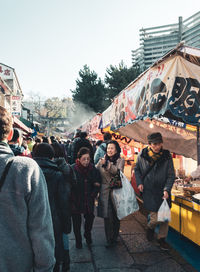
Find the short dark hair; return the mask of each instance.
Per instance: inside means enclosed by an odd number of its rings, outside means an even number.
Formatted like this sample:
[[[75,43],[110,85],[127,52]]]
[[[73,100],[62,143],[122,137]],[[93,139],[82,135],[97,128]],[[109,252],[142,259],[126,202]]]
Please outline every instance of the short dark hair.
[[[108,132],[107,132],[103,134],[104,141],[107,141],[112,139],[112,135]]]
[[[9,133],[12,128],[12,117],[10,113],[4,108],[1,105],[0,107],[0,141],[5,140],[7,137]]]
[[[61,145],[62,144],[57,143],[59,142],[55,142],[50,145],[53,147],[55,154],[54,158],[55,157],[56,158],[63,157],[64,159],[65,156],[64,151]]]
[[[80,137],[81,133],[81,131],[80,130],[76,130],[75,134],[75,138]]]
[[[45,143],[49,143],[49,140],[47,136],[42,136],[42,142]]]
[[[100,146],[101,145],[103,141],[101,140],[99,140],[96,142],[96,146]]]
[[[33,153],[33,157],[39,157],[52,159],[55,155],[54,149],[53,148],[50,144],[46,143],[40,143],[39,145],[38,143],[34,149]]]
[[[22,138],[22,134],[21,130],[20,130],[16,128],[14,128],[13,131],[13,136],[11,140],[11,142],[17,142],[17,141],[21,136]]]
[[[80,148],[80,149],[77,155],[77,158],[80,159],[83,155],[88,154],[90,155],[90,150],[88,148],[84,147]]]
[[[80,138],[86,138],[87,136],[87,132],[84,131],[80,133]]]
[[[41,141],[42,143],[41,138],[36,137],[35,139],[35,143],[41,143]]]

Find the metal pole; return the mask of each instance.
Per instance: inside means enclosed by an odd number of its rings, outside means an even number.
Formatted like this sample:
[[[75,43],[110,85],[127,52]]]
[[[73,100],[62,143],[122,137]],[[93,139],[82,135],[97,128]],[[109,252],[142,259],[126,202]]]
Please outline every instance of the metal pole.
[[[200,164],[200,133],[199,126],[197,126],[197,162],[199,166]]]

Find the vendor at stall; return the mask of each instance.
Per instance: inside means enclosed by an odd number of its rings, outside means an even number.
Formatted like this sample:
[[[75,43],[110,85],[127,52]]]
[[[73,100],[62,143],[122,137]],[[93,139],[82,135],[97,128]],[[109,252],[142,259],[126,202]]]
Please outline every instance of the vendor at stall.
[[[189,176],[184,179],[184,181],[188,182],[192,179],[196,179],[200,178],[200,165],[198,165],[196,169],[197,170],[195,170],[192,172],[191,173]]]

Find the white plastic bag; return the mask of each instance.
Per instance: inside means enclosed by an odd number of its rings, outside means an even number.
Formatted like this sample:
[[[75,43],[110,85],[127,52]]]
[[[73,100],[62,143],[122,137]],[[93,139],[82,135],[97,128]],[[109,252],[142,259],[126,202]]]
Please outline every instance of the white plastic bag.
[[[130,183],[124,174],[120,171],[120,174],[122,182],[122,188],[118,189],[113,189],[113,197],[117,214],[118,219],[120,220],[125,217],[134,212],[139,210],[139,208],[134,190]]]
[[[167,222],[171,221],[171,212],[170,208],[166,199],[164,199],[158,211],[158,216],[157,220],[160,222]]]

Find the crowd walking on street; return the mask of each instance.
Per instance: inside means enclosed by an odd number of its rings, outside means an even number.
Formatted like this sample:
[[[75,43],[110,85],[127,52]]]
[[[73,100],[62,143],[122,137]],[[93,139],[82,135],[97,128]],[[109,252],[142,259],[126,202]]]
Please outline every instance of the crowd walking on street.
[[[48,272],[65,272],[70,271],[70,250],[73,244],[77,251],[77,255],[82,253],[84,240],[88,248],[93,247],[97,236],[93,239],[93,226],[96,215],[99,223],[101,219],[104,230],[104,252],[113,252],[118,247],[121,222],[118,217],[115,201],[113,197],[113,190],[119,190],[123,185],[119,174],[124,172],[125,160],[121,156],[121,149],[118,142],[112,139],[111,133],[105,133],[103,141],[95,148],[88,139],[86,132],[77,132],[74,139],[66,144],[53,137],[44,137],[33,142],[32,138],[23,139],[23,135],[19,129],[13,128],[11,115],[6,109],[0,106],[0,234],[0,254],[1,258],[0,265],[0,272]],[[146,230],[147,243],[151,243],[155,238],[155,228],[159,223],[160,227],[157,238],[161,249],[167,251],[169,248],[166,242],[168,231],[168,222],[159,222],[157,218],[158,210],[165,198],[171,208],[171,190],[175,177],[172,158],[168,150],[163,149],[163,141],[161,133],[153,133],[148,136],[148,146],[144,148],[138,156],[135,168],[135,175],[138,188],[142,194],[145,209],[149,212]],[[74,241],[70,238],[73,232]],[[24,148],[21,144],[25,141]]]

